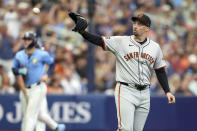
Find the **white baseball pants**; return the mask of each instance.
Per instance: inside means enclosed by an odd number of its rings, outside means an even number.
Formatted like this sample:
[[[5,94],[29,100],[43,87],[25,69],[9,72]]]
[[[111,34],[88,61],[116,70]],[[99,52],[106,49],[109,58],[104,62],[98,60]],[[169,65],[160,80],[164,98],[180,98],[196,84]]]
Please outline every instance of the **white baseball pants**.
[[[150,106],[150,93],[148,88],[144,90],[140,91],[129,86],[123,85],[119,83],[117,83],[116,86],[114,96],[115,94],[115,100],[117,112],[118,122],[118,130],[116,131],[143,131],[144,126],[149,112]]]
[[[35,127],[35,131],[46,131],[46,124],[38,120],[36,123]],[[22,114],[24,117],[24,115],[26,108],[26,102],[22,92],[21,90],[19,96],[22,107]],[[23,116],[21,126],[21,130],[24,130],[24,118]],[[47,107],[45,110],[47,111]]]
[[[21,93],[21,100],[22,98],[25,106],[26,107],[22,107],[25,109],[24,114],[23,122],[22,127],[22,131],[34,131],[36,123],[38,120],[48,125],[51,129],[55,130],[57,128],[57,124],[50,116],[48,112],[48,108],[46,96],[47,90],[46,84],[44,83],[42,83],[38,85],[34,85],[29,89],[26,88],[27,93],[28,97],[28,103],[26,103],[23,93]]]

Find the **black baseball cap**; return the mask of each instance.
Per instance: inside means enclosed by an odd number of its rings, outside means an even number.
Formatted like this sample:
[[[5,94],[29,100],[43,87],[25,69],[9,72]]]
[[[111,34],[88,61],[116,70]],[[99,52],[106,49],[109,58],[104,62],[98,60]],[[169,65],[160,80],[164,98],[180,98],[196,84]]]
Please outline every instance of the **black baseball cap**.
[[[131,18],[132,21],[138,21],[142,24],[148,27],[150,27],[151,23],[151,22],[150,18],[146,15],[142,13],[138,14],[138,15]]]

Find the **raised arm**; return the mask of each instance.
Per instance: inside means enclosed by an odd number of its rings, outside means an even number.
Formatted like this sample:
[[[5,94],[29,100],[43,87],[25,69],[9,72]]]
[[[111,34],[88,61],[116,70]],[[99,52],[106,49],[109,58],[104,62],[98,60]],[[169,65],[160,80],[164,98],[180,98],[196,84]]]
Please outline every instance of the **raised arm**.
[[[85,32],[80,33],[83,37],[83,38],[87,40],[93,44],[98,46],[103,47],[103,43],[104,45],[102,37],[97,35],[92,34],[88,32],[84,31]]]
[[[69,15],[71,19],[75,22],[75,26],[72,30],[79,33],[83,36],[83,38],[87,40],[93,44],[98,46],[103,47],[103,43],[104,44],[101,36],[98,36],[85,31],[86,27],[87,29],[88,24],[87,20],[79,14],[78,14],[71,12],[70,11]]]

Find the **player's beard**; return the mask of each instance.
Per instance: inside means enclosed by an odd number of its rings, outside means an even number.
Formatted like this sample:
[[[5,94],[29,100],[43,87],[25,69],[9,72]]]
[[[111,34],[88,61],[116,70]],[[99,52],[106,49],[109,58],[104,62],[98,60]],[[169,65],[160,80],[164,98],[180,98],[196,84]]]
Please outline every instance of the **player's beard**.
[[[133,31],[133,35],[137,37],[139,37],[140,36],[138,32],[137,31]]]
[[[30,43],[24,45],[25,50],[26,49],[28,48],[29,44]]]

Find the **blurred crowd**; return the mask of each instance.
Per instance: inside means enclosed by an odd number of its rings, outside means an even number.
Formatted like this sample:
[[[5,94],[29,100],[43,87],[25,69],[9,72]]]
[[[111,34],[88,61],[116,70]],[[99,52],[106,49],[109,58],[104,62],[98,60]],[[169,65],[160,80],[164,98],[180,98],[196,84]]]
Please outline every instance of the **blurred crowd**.
[[[0,93],[15,93],[19,90],[12,72],[11,70],[12,66],[13,58],[16,52],[23,48],[23,40],[21,39],[25,31],[32,31],[36,32],[38,40],[38,44],[43,48],[48,51],[50,55],[54,57],[56,64],[53,75],[50,76],[48,82],[48,93],[55,94],[84,94],[88,93],[88,44],[78,33],[71,31],[74,25],[72,21],[68,16],[69,11],[77,12],[89,20],[94,28],[93,29],[94,33],[107,36],[116,35],[132,35],[132,23],[130,18],[137,13],[142,12],[146,13],[152,20],[151,30],[149,33],[149,37],[159,43],[163,51],[164,57],[168,65],[166,69],[168,75],[170,88],[173,93],[177,95],[189,96],[193,96],[197,95],[197,9],[197,0],[95,0],[95,6],[92,8],[89,7],[88,2],[92,4],[91,0],[40,0],[39,2],[35,0],[0,0]],[[101,51],[103,50],[99,47],[94,46],[94,55],[95,79],[94,77],[95,92],[101,92],[112,95],[115,84],[115,58],[112,53]],[[154,74],[152,80],[152,84],[150,89],[152,94],[163,94],[162,88],[160,86]],[[35,8],[39,8],[40,10],[35,10]],[[89,8],[91,12],[87,12]]]

